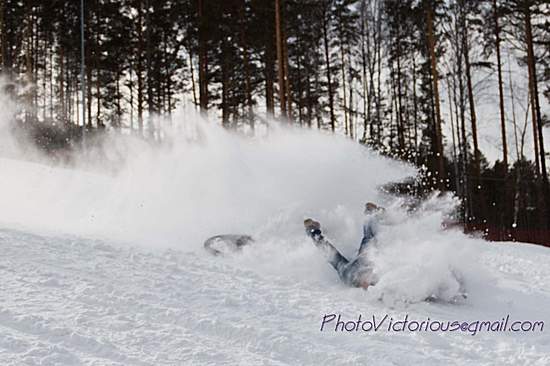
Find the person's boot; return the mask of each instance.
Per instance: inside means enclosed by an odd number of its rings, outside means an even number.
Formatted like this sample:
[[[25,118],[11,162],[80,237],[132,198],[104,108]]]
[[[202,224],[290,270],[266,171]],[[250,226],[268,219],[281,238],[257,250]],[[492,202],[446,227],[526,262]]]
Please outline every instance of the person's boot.
[[[307,235],[314,239],[315,240],[322,238],[321,226],[320,223],[312,219],[307,218],[309,219],[304,220],[304,225]]]
[[[365,205],[365,209],[364,213],[367,214],[369,214],[384,210],[384,208],[375,204],[376,203],[371,202],[367,202]]]

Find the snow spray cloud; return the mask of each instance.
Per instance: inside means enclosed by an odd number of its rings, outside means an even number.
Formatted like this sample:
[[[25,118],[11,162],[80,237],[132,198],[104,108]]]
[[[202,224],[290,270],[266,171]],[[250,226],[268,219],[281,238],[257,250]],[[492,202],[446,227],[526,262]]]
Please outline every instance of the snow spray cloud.
[[[360,238],[363,205],[367,201],[382,202],[399,223],[399,229],[383,231],[379,237],[380,249],[372,253],[380,280],[375,289],[380,297],[415,301],[438,289],[450,296],[457,291],[452,275],[458,255],[447,250],[465,237],[441,232],[442,215],[457,202],[451,199],[434,198],[423,208],[425,214],[411,217],[394,201],[380,193],[378,186],[415,175],[417,171],[410,166],[385,158],[348,139],[314,130],[284,127],[272,122],[266,132],[252,138],[232,133],[211,122],[201,119],[195,112],[182,110],[173,117],[175,127],[167,133],[169,143],[161,147],[153,147],[138,139],[112,134],[102,143],[86,152],[86,156],[70,169],[9,158],[0,158],[0,225],[40,231],[75,234],[155,248],[171,248],[202,253],[202,243],[207,237],[221,233],[248,233],[259,242],[235,261],[253,270],[277,273],[283,272],[294,278],[334,279],[335,275],[304,236],[302,222],[306,216],[319,219],[328,235],[346,255],[353,256]],[[118,155],[124,157],[124,165],[111,165]],[[100,165],[106,165],[109,169],[97,170]],[[408,283],[399,282],[398,277],[407,279]]]
[[[452,196],[434,194],[412,212],[404,209],[404,200],[381,197],[386,207],[386,218],[380,226],[376,239],[369,244],[367,255],[374,267],[374,277],[378,282],[365,293],[370,299],[383,301],[388,306],[402,306],[432,298],[438,301],[462,301],[465,293],[476,296],[489,281],[477,263],[476,248],[480,240],[468,238],[459,229],[443,229],[442,224],[456,209],[458,200]],[[287,218],[291,215],[276,218],[259,233],[261,242],[245,249],[242,254],[231,259],[239,266],[246,266],[259,272],[275,275],[283,273],[294,280],[298,278],[324,288],[333,283],[332,291],[349,291],[339,280],[335,271],[328,265],[323,257],[302,232],[276,229],[292,225]],[[313,217],[318,218],[323,225],[325,235],[348,258],[354,258],[361,240],[363,218],[359,206],[355,202],[320,208]]]
[[[466,238],[459,230],[443,230],[441,224],[456,208],[459,201],[450,195],[431,195],[411,216],[396,206],[392,206],[388,212],[390,225],[382,228],[373,249],[370,253],[371,259],[376,265],[376,272],[380,280],[372,290],[373,295],[389,304],[417,302],[431,297],[445,301],[460,299],[469,288],[473,273],[480,274],[475,265],[475,256],[472,251],[475,240]],[[391,225],[397,222],[398,229],[394,230]]]
[[[205,237],[222,232],[256,232],[266,223],[288,212],[292,212],[280,226],[285,230],[288,225],[302,233],[301,224],[304,214],[314,214],[324,209],[353,205],[359,212],[365,200],[376,200],[378,185],[416,174],[412,167],[380,157],[361,146],[346,139],[311,130],[283,128],[273,124],[264,136],[249,138],[232,133],[211,122],[205,121],[191,111],[182,111],[173,118],[177,126],[169,135],[170,143],[163,147],[152,147],[138,139],[109,137],[110,141],[86,152],[86,160],[96,160],[107,166],[104,151],[113,151],[126,156],[124,167],[118,167],[116,175],[101,173],[82,162],[70,169],[6,159],[0,161],[3,178],[0,182],[0,222],[39,229],[114,239],[154,247],[173,247],[193,250],[200,248]]]

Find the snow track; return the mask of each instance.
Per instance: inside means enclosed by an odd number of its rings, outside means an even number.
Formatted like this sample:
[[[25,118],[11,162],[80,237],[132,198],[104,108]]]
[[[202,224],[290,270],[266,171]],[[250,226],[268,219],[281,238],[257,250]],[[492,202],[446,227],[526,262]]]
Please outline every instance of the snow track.
[[[547,328],[543,332],[493,333],[482,332],[473,336],[465,332],[442,333],[418,332],[349,332],[319,331],[323,314],[338,313],[347,320],[355,320],[360,313],[365,317],[389,315],[397,319],[409,314],[409,318],[442,320],[498,320],[508,314],[516,320],[542,320],[550,327],[549,250],[528,245],[501,245],[479,244],[480,260],[496,279],[481,290],[474,290],[469,299],[461,304],[417,303],[390,308],[367,292],[345,288],[336,282],[313,281],[283,274],[275,275],[265,274],[232,259],[221,260],[199,252],[164,251],[153,252],[112,243],[62,236],[44,236],[5,229],[0,231],[0,277],[0,364],[6,365],[362,365],[449,364],[504,365],[550,365],[550,337]]]

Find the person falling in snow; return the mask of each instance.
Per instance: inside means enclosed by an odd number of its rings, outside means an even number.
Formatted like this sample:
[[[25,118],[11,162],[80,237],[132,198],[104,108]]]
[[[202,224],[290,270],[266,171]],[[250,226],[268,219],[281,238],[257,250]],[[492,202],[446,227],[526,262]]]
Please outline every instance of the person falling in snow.
[[[347,285],[352,287],[367,288],[376,282],[373,272],[372,263],[367,260],[366,255],[366,250],[377,234],[379,222],[385,217],[385,209],[369,201],[365,206],[365,211],[366,219],[363,228],[363,237],[360,244],[357,256],[351,261],[342,255],[329,241],[325,239],[322,233],[320,223],[310,218],[304,220],[304,224],[307,234],[313,241],[316,246],[324,252],[330,265],[336,270],[342,282]]]

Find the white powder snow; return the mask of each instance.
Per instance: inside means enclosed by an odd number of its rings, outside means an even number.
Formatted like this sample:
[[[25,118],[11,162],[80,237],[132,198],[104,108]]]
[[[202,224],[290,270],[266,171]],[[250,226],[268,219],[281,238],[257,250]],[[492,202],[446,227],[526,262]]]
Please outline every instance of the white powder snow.
[[[401,208],[399,200],[379,193],[377,186],[416,174],[410,166],[385,159],[346,139],[313,131],[270,128],[268,133],[253,139],[241,138],[218,127],[183,115],[183,132],[173,132],[173,145],[158,150],[127,138],[88,153],[103,158],[102,164],[109,167],[117,153],[130,157],[116,175],[104,173],[111,170],[79,165],[72,170],[0,157],[0,364],[5,365],[298,365],[344,365],[473,364],[546,365],[550,363],[548,330],[542,332],[446,332],[319,332],[324,314],[340,314],[346,321],[372,317],[402,319],[449,321],[497,321],[509,314],[511,319],[550,322],[549,249],[515,244],[490,244],[455,231],[442,229],[441,222],[456,203],[451,197],[432,197],[412,215]],[[375,201],[387,206],[390,224],[383,225],[369,255],[376,264],[379,283],[367,291],[343,287],[335,273],[303,233],[302,220],[309,216],[321,221],[326,235],[347,256],[352,257],[361,238],[362,208],[365,201]],[[225,232],[252,234],[258,241],[238,255],[226,258],[211,258],[201,247],[206,237]],[[461,302],[424,302],[424,298],[435,293],[442,299],[452,299],[458,292],[457,274],[466,287],[469,297]]]

